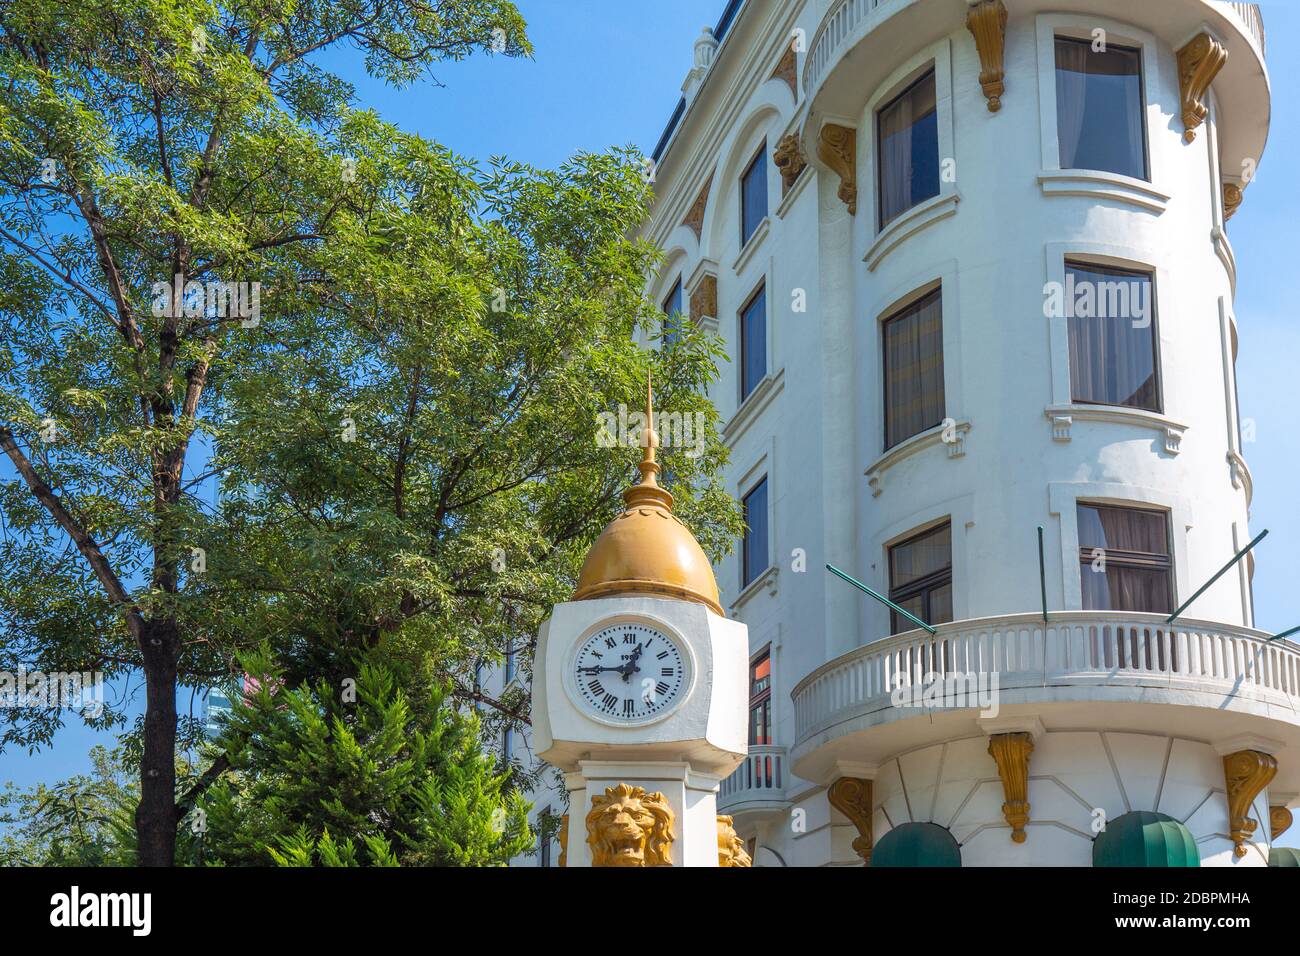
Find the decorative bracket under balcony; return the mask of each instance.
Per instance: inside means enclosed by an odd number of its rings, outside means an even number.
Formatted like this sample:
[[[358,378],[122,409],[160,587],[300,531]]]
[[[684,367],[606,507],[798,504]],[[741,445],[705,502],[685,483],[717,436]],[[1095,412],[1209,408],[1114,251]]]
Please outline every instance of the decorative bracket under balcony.
[[[1240,206],[1244,198],[1244,187],[1235,183],[1225,181],[1222,185],[1223,193],[1223,217],[1225,222],[1231,219]]]
[[[856,215],[858,193],[856,182],[856,167],[857,153],[855,128],[829,123],[821,128],[818,144],[818,157],[834,172],[839,176],[840,184],[837,197],[847,205],[850,215]]]
[[[1249,811],[1254,800],[1273,778],[1277,771],[1277,759],[1271,755],[1257,750],[1246,749],[1225,755],[1223,759],[1229,814],[1229,828],[1234,847],[1234,855],[1240,859],[1248,853],[1246,844],[1255,833],[1257,822],[1249,816]]]
[[[869,779],[842,777],[831,784],[827,792],[828,802],[851,821],[860,835],[853,840],[852,848],[863,860],[865,865],[869,865],[873,846],[872,809],[873,782]]]
[[[1023,843],[1026,839],[1025,827],[1030,818],[1030,805],[1027,800],[1027,793],[1030,755],[1034,748],[1033,735],[1027,731],[990,735],[988,751],[995,761],[1003,785],[1005,800],[1002,809],[1005,819],[1012,829],[1011,838],[1014,843]]]
[[[971,0],[971,5],[967,18],[967,27],[974,36],[981,64],[980,82],[990,112],[998,112],[1001,108],[1001,98],[1005,90],[1004,53],[1008,14],[1002,0]]]
[[[1276,805],[1270,807],[1270,838],[1274,841],[1290,828],[1293,818],[1291,811],[1286,806]]]
[[[1208,113],[1205,98],[1211,84],[1228,59],[1224,45],[1207,33],[1201,32],[1177,52],[1177,63],[1182,104],[1182,118],[1185,128],[1183,139],[1190,144],[1195,138],[1195,131],[1204,121]]]

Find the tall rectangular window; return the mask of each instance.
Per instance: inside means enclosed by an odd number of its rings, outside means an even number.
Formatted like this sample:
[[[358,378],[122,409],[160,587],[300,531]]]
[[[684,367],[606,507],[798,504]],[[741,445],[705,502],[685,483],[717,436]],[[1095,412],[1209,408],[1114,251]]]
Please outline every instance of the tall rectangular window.
[[[743,516],[746,527],[742,548],[742,586],[748,586],[769,567],[768,540],[768,483],[765,477],[742,498]]]
[[[539,867],[548,868],[552,866],[551,857],[551,846],[552,838],[544,833],[545,827],[549,822],[552,813],[549,806],[538,815],[539,829],[544,834],[539,837],[538,847]]]
[[[878,186],[881,230],[902,213],[924,201],[938,195],[940,191],[938,129],[935,74],[931,70],[877,112],[877,132],[879,181]]]
[[[767,374],[766,317],[765,284],[757,290],[742,310],[740,319],[741,369],[741,402],[746,398]]]
[[[515,654],[513,642],[507,643],[505,652],[504,675],[504,683],[508,684],[514,679],[516,672],[516,667]]]
[[[683,290],[680,276],[662,304],[662,309],[664,316],[662,327],[662,342],[664,347],[669,348],[678,340],[680,325],[683,309]]]
[[[741,245],[743,249],[768,213],[766,154],[765,142],[741,176]]]
[[[750,666],[749,745],[770,745],[772,741],[771,682],[771,667],[770,652],[765,652]]]
[[[1072,400],[1079,403],[1135,407],[1157,412],[1161,410],[1157,364],[1154,283],[1151,274],[1092,265],[1066,262],[1068,320]]]
[[[1141,509],[1078,503],[1077,514],[1083,609],[1145,612],[1169,614],[1173,609],[1173,569],[1167,513]]]
[[[514,744],[514,732],[512,728],[508,728],[503,731],[502,740],[502,755],[503,761],[509,763],[513,756]]]
[[[890,448],[910,437],[943,422],[945,407],[941,290],[936,290],[916,303],[884,321],[882,329],[884,370],[886,448]]]
[[[889,551],[890,600],[932,626],[953,621],[951,543],[951,525],[944,524],[891,547]],[[909,620],[896,612],[891,611],[891,633],[900,633],[916,627]]]
[[[1107,43],[1104,53],[1094,50],[1092,40],[1057,37],[1055,41],[1057,118],[1061,168],[1107,171],[1145,180],[1149,178],[1146,151],[1145,106],[1140,50]]]

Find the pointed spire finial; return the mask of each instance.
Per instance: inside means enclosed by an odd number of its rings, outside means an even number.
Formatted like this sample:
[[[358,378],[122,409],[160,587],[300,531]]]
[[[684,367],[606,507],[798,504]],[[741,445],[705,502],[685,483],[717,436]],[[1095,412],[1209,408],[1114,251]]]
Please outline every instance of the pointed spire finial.
[[[654,421],[652,380],[649,371],[647,377],[646,420],[644,436],[645,449],[642,460],[637,466],[642,479],[624,493],[624,500],[629,507],[639,504],[657,504],[667,509],[671,509],[672,495],[657,484],[657,474],[662,470],[656,460],[655,448],[658,442]]]

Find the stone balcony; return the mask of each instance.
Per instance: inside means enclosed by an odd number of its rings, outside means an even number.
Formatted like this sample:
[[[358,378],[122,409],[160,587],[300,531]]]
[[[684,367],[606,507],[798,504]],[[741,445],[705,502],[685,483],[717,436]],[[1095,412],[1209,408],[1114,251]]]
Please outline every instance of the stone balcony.
[[[1038,613],[970,620],[939,626],[934,637],[918,630],[867,644],[812,671],[793,690],[796,732],[788,769],[802,779],[829,781],[848,764],[873,764],[907,750],[976,730],[978,719],[1034,715],[1050,726],[1171,732],[1210,742],[1248,733],[1280,742],[1277,789],[1300,791],[1300,646],[1251,629],[1197,621],[1167,625],[1161,615],[1102,612],[1054,612],[1046,625]]]
[[[789,805],[786,800],[787,772],[786,747],[753,744],[749,749],[748,757],[731,775],[722,781],[717,801],[718,813],[733,816],[739,821],[753,821],[783,812]]]

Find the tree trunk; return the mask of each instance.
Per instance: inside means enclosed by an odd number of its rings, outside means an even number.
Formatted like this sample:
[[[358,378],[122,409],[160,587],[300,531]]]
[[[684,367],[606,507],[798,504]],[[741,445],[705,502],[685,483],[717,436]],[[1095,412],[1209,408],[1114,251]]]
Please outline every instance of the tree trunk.
[[[135,816],[138,845],[138,863],[142,866],[173,866],[178,820],[175,797],[175,749],[177,729],[176,691],[179,640],[175,620],[149,621],[142,635],[143,668],[146,682],[146,704],[141,772],[141,797]]]

